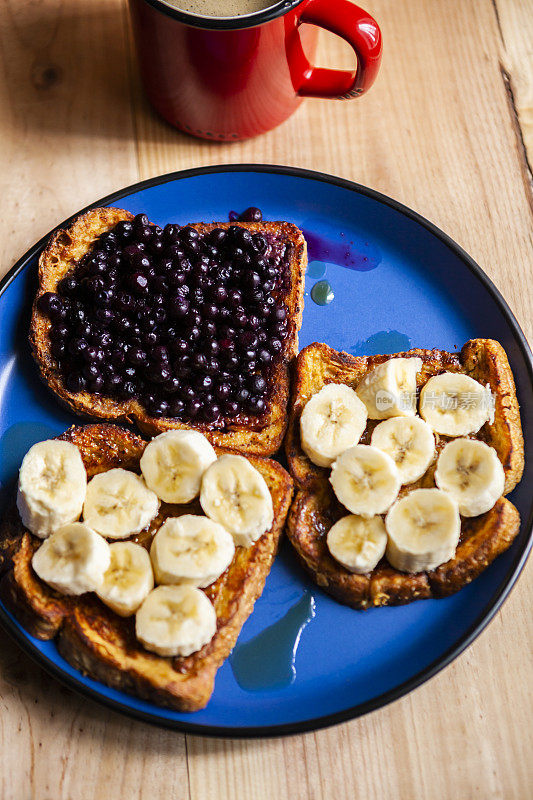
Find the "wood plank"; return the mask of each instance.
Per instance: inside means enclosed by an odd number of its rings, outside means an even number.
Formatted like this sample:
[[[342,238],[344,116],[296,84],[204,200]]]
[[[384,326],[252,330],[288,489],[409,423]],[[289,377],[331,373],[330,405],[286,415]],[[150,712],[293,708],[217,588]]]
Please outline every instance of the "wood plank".
[[[0,276],[31,245],[61,220],[95,199],[136,180],[138,176],[130,96],[130,81],[126,59],[126,9],[122,0],[96,0],[61,5],[51,0],[2,0],[0,23],[0,139],[0,187],[3,209],[2,227],[4,234],[0,243]]]
[[[511,105],[511,114],[515,116],[519,150],[523,148],[524,178],[531,189],[533,156],[533,3],[529,0],[493,0],[501,35],[501,63],[502,73],[508,84],[509,101]]]

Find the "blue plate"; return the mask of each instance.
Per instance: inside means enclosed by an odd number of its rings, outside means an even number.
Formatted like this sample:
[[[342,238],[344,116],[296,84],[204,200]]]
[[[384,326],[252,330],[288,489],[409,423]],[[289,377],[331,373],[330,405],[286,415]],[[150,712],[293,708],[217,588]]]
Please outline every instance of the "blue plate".
[[[156,223],[227,219],[229,211],[259,205],[267,219],[291,219],[307,233],[310,254],[300,346],[317,340],[356,354],[387,353],[415,347],[457,349],[470,337],[494,337],[505,346],[516,380],[527,446],[525,479],[510,497],[522,514],[523,525],[514,545],[470,585],[449,599],[419,601],[406,606],[357,612],[338,604],[309,581],[285,543],[231,656],[218,671],[214,693],[206,709],[189,715],[160,708],[80,675],[58,653],[54,643],[32,639],[0,604],[0,619],[21,646],[50,672],[84,694],[132,716],[188,732],[234,736],[257,736],[300,732],[346,720],[379,707],[413,689],[451,661],[480,633],[502,602],[519,574],[531,545],[533,461],[533,410],[532,357],[520,328],[499,293],[472,259],[444,234],[414,212],[377,193],[347,181],[314,172],[273,166],[240,165],[200,169],[168,175],[129,187],[93,205],[118,205],[135,213],[143,211]],[[21,259],[0,285],[0,480],[4,503],[10,494],[22,456],[33,442],[56,434],[80,420],[63,410],[40,381],[28,349],[27,334],[30,302],[36,283],[37,261],[44,239]],[[329,305],[315,305],[309,293],[318,280],[328,280],[335,297]]]

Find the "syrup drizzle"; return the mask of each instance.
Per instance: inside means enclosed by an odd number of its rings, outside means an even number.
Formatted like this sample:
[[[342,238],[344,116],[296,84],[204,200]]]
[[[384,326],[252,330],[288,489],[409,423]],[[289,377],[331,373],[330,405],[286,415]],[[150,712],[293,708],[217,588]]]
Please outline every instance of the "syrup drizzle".
[[[250,640],[241,644],[237,643],[230,657],[230,662],[236,681],[242,689],[252,692],[284,688],[291,685],[296,677],[295,659],[302,631],[315,615],[315,600],[309,592],[305,591],[300,598],[281,619],[266,628]]]

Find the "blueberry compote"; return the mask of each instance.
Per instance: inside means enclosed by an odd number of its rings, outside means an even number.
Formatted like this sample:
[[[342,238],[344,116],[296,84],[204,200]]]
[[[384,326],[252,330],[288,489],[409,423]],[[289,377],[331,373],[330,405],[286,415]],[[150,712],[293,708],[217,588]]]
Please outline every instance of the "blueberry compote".
[[[98,238],[91,249],[58,284],[56,293],[47,292],[39,298],[39,308],[51,319],[50,348],[68,390],[74,393],[85,390],[121,401],[136,398],[152,416],[173,417],[223,429],[233,419],[261,418],[267,409],[274,382],[269,379],[284,355],[290,327],[285,302],[290,286],[291,245],[280,234],[252,233],[239,225],[216,227],[203,235],[193,227],[170,224],[163,229],[150,223],[143,213],[128,221],[122,221]]]

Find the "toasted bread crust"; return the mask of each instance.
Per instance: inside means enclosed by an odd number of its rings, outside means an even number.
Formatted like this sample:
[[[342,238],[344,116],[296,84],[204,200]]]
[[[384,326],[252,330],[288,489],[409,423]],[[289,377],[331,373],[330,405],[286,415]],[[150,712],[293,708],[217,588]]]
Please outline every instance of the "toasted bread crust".
[[[455,593],[473,580],[501,553],[509,547],[519,530],[520,519],[517,509],[506,498],[501,498],[489,512],[476,518],[462,519],[461,538],[454,558],[431,572],[402,573],[392,568],[384,558],[371,573],[364,575],[351,573],[339,565],[330,554],[326,542],[327,533],[334,523],[346,513],[339,504],[328,486],[324,485],[320,489],[300,490],[293,501],[287,523],[287,533],[300,561],[318,585],[342,603],[357,609],[364,609],[375,606],[398,605],[432,597],[442,597]]]
[[[290,289],[286,302],[290,327],[285,356],[271,377],[273,392],[265,415],[255,420],[231,423],[224,432],[199,423],[183,423],[175,419],[151,417],[137,400],[119,401],[85,391],[74,394],[68,391],[57,368],[56,362],[50,351],[49,331],[51,322],[37,307],[38,298],[45,292],[56,291],[58,282],[70,271],[89,249],[100,234],[112,228],[120,221],[132,219],[133,215],[119,208],[98,208],[90,211],[74,220],[67,229],[55,231],[39,259],[39,286],[33,306],[30,330],[30,344],[42,378],[63,404],[81,416],[118,422],[134,423],[144,432],[151,435],[176,428],[201,430],[214,445],[267,456],[277,451],[282,443],[288,421],[287,408],[289,385],[288,363],[298,351],[298,332],[302,323],[304,275],[307,263],[307,250],[304,236],[297,227],[287,222],[275,222],[191,223],[202,234],[216,227],[226,228],[234,224],[254,232],[276,233],[293,246],[290,268]]]
[[[519,531],[520,519],[517,509],[502,497],[489,512],[476,518],[462,519],[460,543],[454,558],[433,571],[414,574],[401,573],[390,566],[384,558],[369,575],[355,575],[344,568],[330,555],[326,542],[327,533],[334,523],[347,513],[335,496],[329,482],[329,470],[313,465],[301,448],[299,426],[301,413],[308,399],[327,383],[338,382],[355,387],[368,370],[389,359],[391,355],[356,357],[336,351],[324,344],[312,344],[301,352],[295,363],[290,418],[285,444],[289,468],[299,487],[288,517],[287,532],[300,560],[317,584],[341,602],[358,609],[374,606],[403,604],[415,600],[452,594],[474,579],[502,552],[508,548]],[[489,384],[495,397],[494,423],[484,425],[478,436],[495,448],[504,468],[506,494],[514,488],[522,476],[524,461],[523,439],[513,377],[503,347],[493,340],[478,339],[467,342],[459,354],[435,350],[413,350],[396,355],[421,357],[423,365],[417,379],[418,390],[432,376],[444,371],[465,372],[483,384]],[[401,495],[418,486],[433,486],[434,463],[419,481],[401,490]],[[446,443],[446,437],[438,437],[437,454]],[[368,429],[361,441],[369,441]]]
[[[135,640],[134,617],[124,619],[115,614],[91,594],[75,597],[67,597],[56,592],[39,580],[31,568],[31,557],[41,542],[25,530],[14,507],[0,525],[0,597],[31,634],[43,639],[57,638],[58,649],[70,663],[81,671],[109,685],[137,695],[153,702],[183,711],[192,711],[204,707],[212,694],[216,672],[233,647],[243,624],[261,593],[275,556],[292,496],[292,480],[277,462],[251,455],[250,460],[263,476],[273,496],[274,516],[273,527],[250,548],[237,548],[233,563],[214,584],[205,590],[214,605],[217,616],[217,631],[212,640],[199,651],[185,658],[164,658],[148,652]],[[117,466],[137,470],[146,442],[136,435],[115,425],[94,425],[71,428],[59,438],[73,442],[80,450],[89,477]],[[147,546],[166,517],[189,513],[202,513],[196,502],[185,506],[162,504],[158,516],[147,529],[131,539]]]

